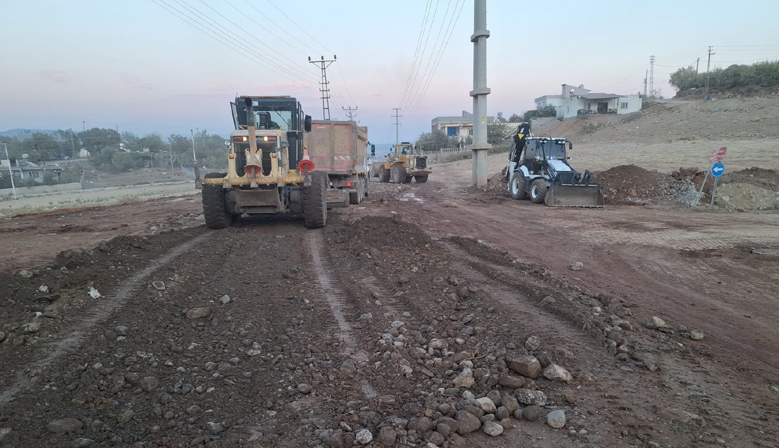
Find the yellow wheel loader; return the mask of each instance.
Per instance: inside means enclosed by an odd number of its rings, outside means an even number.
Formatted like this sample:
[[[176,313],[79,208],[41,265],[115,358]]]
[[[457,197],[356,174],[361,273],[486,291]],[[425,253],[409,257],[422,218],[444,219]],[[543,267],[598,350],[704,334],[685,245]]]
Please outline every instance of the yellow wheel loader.
[[[404,142],[393,146],[394,153],[389,154],[385,161],[376,163],[373,169],[374,175],[380,179],[380,182],[392,182],[397,184],[406,183],[410,183],[412,179],[419,183],[425,183],[432,171],[429,165],[427,156],[415,155],[414,145],[408,142]]]
[[[329,183],[327,173],[314,171],[315,166],[308,156],[303,145],[303,133],[311,131],[311,117],[304,114],[298,101],[288,96],[241,96],[231,103],[235,129],[225,143],[227,150],[227,173],[210,173],[205,175],[202,184],[202,198],[204,214],[207,227],[217,229],[228,227],[243,215],[263,215],[289,213],[303,215],[306,227],[316,228],[325,226],[327,221],[327,190]]]

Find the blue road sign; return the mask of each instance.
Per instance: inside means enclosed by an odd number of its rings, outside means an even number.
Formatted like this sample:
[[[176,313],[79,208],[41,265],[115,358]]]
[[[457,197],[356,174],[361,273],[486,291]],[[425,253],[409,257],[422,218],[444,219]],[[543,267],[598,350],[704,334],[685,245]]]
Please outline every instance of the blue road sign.
[[[713,165],[712,166],[710,171],[712,175],[716,178],[721,176],[725,171],[725,167],[723,163],[722,162],[718,162]]]

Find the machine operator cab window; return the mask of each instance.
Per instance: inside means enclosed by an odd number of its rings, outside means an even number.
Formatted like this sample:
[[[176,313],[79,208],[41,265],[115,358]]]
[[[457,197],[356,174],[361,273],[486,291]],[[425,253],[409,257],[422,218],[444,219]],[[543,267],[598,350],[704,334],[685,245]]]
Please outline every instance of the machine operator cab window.
[[[413,149],[412,145],[401,145],[400,150],[400,154],[403,155],[408,155],[413,153]]]

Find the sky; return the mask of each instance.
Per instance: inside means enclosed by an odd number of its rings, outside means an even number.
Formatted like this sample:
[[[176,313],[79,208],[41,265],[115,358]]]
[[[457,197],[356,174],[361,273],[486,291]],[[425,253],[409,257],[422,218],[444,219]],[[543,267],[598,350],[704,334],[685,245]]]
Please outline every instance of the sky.
[[[229,102],[239,95],[288,95],[296,97],[315,120],[323,117],[319,88],[321,72],[307,58],[338,58],[327,70],[331,91],[331,118],[346,119],[345,107],[357,107],[356,120],[368,127],[370,140],[378,144],[394,142],[393,108],[401,107],[400,140],[413,140],[430,129],[432,118],[472,111],[473,0],[135,0],[129,1],[107,0],[0,0],[0,131],[16,128],[56,129],[106,127],[138,133],[187,134],[195,128],[227,136],[232,129]],[[534,97],[560,93],[562,84],[582,85],[594,91],[623,94],[642,92],[651,54],[655,56],[654,87],[668,98],[676,93],[667,82],[671,72],[700,60],[700,71],[706,70],[708,46],[713,46],[712,68],[779,58],[779,33],[774,22],[779,15],[778,0],[746,0],[737,4],[716,0],[658,0],[648,3],[613,0],[530,2],[511,0],[488,0],[488,59],[489,115],[501,112],[506,116],[535,108]]]

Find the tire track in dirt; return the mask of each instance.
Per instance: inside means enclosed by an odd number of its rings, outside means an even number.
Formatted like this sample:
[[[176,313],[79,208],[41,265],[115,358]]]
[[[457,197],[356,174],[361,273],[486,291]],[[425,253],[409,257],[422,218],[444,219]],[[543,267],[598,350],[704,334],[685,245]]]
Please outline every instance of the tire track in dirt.
[[[38,374],[67,355],[73,353],[82,347],[85,337],[99,324],[105,321],[116,311],[125,305],[134,294],[142,288],[144,282],[149,276],[175,259],[211,237],[213,233],[204,233],[173,249],[165,255],[159,258],[142,270],[123,282],[119,288],[113,292],[103,296],[101,301],[91,310],[89,315],[75,325],[74,329],[62,340],[52,347],[47,348],[47,353],[40,359],[28,365],[26,371],[33,373],[28,377],[24,376],[23,371],[19,372],[16,383],[0,393],[0,405],[8,403],[19,393],[32,387],[36,382]]]
[[[342,353],[349,357],[359,364],[366,364],[369,360],[369,356],[364,351],[360,350],[352,334],[352,329],[344,314],[345,308],[344,299],[346,295],[337,288],[329,274],[330,270],[322,256],[323,248],[322,231],[312,231],[307,234],[312,261],[312,266],[317,277],[318,281],[340,330],[340,337],[347,347]],[[363,378],[360,382],[360,386],[367,399],[374,399],[378,394],[368,380]]]

